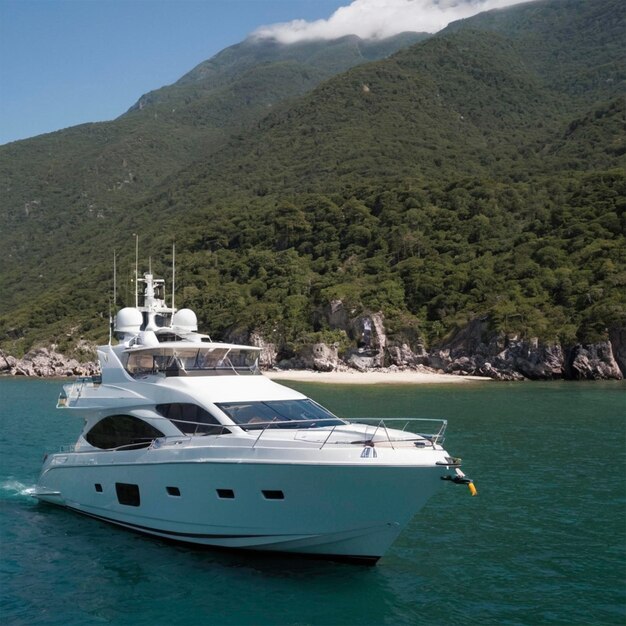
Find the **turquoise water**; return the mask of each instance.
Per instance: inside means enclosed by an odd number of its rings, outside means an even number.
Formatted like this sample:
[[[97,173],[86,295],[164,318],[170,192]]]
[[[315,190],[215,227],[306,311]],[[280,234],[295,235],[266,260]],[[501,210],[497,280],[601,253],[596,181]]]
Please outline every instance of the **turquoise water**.
[[[282,557],[191,550],[144,537],[32,501],[27,492],[33,487],[44,452],[74,441],[82,423],[53,410],[61,382],[0,379],[0,618],[4,624],[129,624],[138,625],[195,624],[395,624],[626,624],[626,383],[489,383],[473,385],[356,387],[292,384],[341,415],[443,417],[449,420],[446,448],[464,459],[464,471],[475,480],[480,495],[471,498],[467,488],[446,483],[375,568]]]

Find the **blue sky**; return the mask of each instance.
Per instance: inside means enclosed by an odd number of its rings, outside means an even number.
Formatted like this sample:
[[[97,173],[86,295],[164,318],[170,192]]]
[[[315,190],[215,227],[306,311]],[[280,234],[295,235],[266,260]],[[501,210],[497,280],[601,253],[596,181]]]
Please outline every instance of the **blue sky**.
[[[308,38],[333,38],[352,32],[366,38],[386,36],[407,30],[435,32],[451,21],[488,9],[514,4],[520,0],[0,0],[0,144],[84,123],[114,119],[123,113],[145,93],[174,82],[198,64],[255,31],[287,43]]]
[[[196,65],[228,46],[237,43],[259,26],[296,19],[314,20],[327,17],[344,2],[340,0],[0,0],[0,144],[87,122],[113,119],[126,111],[143,93],[173,82]]]

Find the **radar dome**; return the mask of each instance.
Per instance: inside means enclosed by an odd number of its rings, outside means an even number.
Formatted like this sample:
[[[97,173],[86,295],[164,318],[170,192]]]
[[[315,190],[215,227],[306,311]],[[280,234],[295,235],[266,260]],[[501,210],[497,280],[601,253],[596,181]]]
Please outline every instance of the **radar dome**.
[[[115,330],[116,332],[129,333],[139,333],[143,321],[141,312],[137,309],[132,307],[125,307],[119,311],[116,317]]]
[[[184,308],[176,312],[173,317],[172,325],[183,330],[190,332],[197,332],[197,318],[195,313],[190,309]]]

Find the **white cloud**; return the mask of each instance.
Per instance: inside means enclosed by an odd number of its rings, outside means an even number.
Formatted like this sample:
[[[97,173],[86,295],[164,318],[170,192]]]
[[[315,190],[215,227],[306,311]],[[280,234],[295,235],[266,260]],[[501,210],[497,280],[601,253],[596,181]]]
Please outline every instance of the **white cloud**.
[[[332,39],[353,33],[365,39],[378,39],[387,37],[406,31],[427,32],[432,33],[439,31],[452,21],[468,17],[487,10],[506,7],[517,4],[523,0],[353,0],[349,5],[337,9],[329,18],[310,22],[299,20],[260,27],[252,33],[252,37],[265,38],[272,38],[282,43],[293,43],[304,40],[319,39]]]

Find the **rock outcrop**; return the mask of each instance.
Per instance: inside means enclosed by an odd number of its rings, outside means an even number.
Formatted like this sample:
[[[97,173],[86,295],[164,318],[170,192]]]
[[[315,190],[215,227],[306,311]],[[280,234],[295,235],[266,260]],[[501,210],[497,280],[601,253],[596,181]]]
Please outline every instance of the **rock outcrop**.
[[[601,379],[623,379],[624,375],[614,356],[611,342],[607,341],[589,345],[576,345],[565,350],[559,343],[542,343],[536,338],[526,339],[500,334],[489,337],[484,335],[485,327],[481,327],[482,340],[478,339],[476,332],[472,332],[471,324],[448,341],[445,347],[433,351],[428,355],[427,364],[448,373],[481,375],[501,380],[516,380],[524,378],[533,380],[568,379],[584,380]],[[479,327],[474,323],[474,331]]]
[[[340,371],[349,369],[345,363],[339,357],[337,344],[328,344],[321,342],[316,343],[303,346],[297,353],[281,359],[277,362],[276,367],[283,370],[300,369],[310,370],[323,372]]]
[[[606,341],[595,344],[587,345],[583,345],[579,344],[572,347],[568,352],[566,366],[566,377],[575,380],[623,379],[623,375],[614,357],[611,341]]]
[[[348,352],[344,358],[348,365],[360,371],[384,367],[386,363],[387,336],[385,331],[383,314],[380,312],[367,315],[361,315],[351,321],[348,327],[349,336],[355,340],[358,347]]]
[[[481,338],[468,326],[457,334],[442,348],[431,351],[427,360],[427,364],[448,373],[479,375],[501,380],[540,379],[546,380],[562,378],[564,373],[564,355],[560,344],[542,344],[535,337],[529,340],[503,334],[487,335],[485,324],[473,324],[474,331],[479,330]]]
[[[69,358],[51,348],[36,348],[27,353],[22,359],[17,359],[0,351],[0,374],[5,374],[17,376],[44,377],[92,376],[99,373],[99,365],[94,362],[86,362],[82,363],[73,358]]]
[[[14,369],[17,364],[18,360],[14,357],[6,354],[0,349],[0,374],[4,374],[9,373]]]
[[[626,328],[613,328],[609,330],[609,339],[613,353],[614,358],[621,372],[622,376],[626,377]]]
[[[261,348],[259,359],[259,364],[261,368],[268,369],[275,367],[278,353],[278,349],[275,343],[267,342],[258,331],[255,331],[250,334],[249,344]]]
[[[339,358],[337,345],[328,345],[324,343],[317,343],[304,347],[300,354],[300,358],[305,369],[313,369],[311,370],[326,372],[338,370],[340,362]]]

